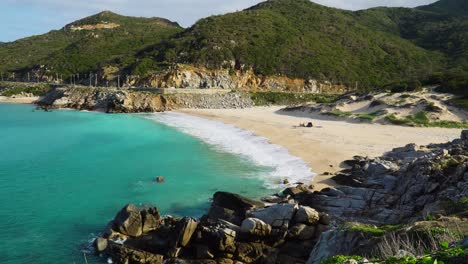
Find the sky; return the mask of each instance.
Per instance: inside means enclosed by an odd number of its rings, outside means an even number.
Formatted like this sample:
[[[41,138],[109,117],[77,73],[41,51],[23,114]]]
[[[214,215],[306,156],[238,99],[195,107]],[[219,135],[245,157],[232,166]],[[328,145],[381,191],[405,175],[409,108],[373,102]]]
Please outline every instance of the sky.
[[[0,0],[0,42],[6,42],[33,35],[42,34],[54,29],[60,29],[65,25],[79,19],[105,10],[109,10],[124,15],[150,17],[163,17],[177,22],[187,28],[201,18],[241,10],[263,1],[261,0],[93,0]],[[377,6],[398,6],[413,7],[435,2],[435,0],[313,0],[314,2],[328,6],[352,10],[364,9]]]

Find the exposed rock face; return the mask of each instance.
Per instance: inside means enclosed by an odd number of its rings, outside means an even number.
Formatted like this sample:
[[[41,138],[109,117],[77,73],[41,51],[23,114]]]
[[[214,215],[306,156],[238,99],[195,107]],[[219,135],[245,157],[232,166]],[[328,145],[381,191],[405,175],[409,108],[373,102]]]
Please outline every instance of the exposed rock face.
[[[258,91],[256,90],[273,91],[317,92],[330,92],[337,93],[346,91],[347,87],[340,85],[334,85],[328,82],[322,82],[315,80],[309,80],[290,78],[283,76],[261,76],[257,75],[251,70],[241,70],[233,71],[228,69],[216,70],[208,70],[208,69],[179,64],[162,73],[141,79],[136,76],[127,80],[127,85],[132,86],[140,86],[164,88],[203,88],[207,89],[214,88],[221,89]]]
[[[461,138],[445,144],[430,145],[425,148],[417,148],[414,143],[402,148],[397,148],[380,158],[372,159],[357,157],[353,160],[345,162],[353,167],[350,169],[341,171],[334,179],[344,186],[333,189],[327,189],[319,193],[304,194],[299,200],[305,205],[312,205],[318,209],[339,217],[357,219],[363,222],[373,222],[383,224],[394,224],[412,219],[420,219],[430,214],[436,214],[445,210],[440,202],[447,201],[456,202],[460,199],[468,196],[468,177],[466,177],[468,170],[468,145],[467,132],[463,131]]]
[[[48,92],[45,97],[38,101],[39,105],[46,108],[71,108],[81,110],[103,111],[113,113],[161,112],[181,108],[223,109],[224,108],[244,108],[254,106],[253,102],[248,95],[240,93],[227,93],[219,94],[215,93],[209,94],[175,94],[163,95],[151,92],[128,90],[123,90],[104,88],[74,87],[76,88],[56,88]]]
[[[57,88],[48,92],[45,97],[40,100],[38,104],[45,107],[60,108],[72,108],[82,110],[96,110],[110,112],[122,112],[126,113],[137,112],[159,112],[171,109],[173,103],[166,100],[163,96],[150,93],[139,93],[122,90],[106,89],[96,88],[78,87],[76,88]]]

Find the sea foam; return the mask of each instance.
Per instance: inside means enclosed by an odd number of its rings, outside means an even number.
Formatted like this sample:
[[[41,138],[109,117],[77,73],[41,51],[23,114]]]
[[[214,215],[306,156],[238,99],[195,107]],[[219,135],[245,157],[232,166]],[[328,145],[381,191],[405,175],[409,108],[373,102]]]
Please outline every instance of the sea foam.
[[[308,182],[316,176],[306,162],[299,158],[290,154],[286,148],[270,143],[266,138],[255,135],[253,132],[241,129],[234,126],[220,122],[197,117],[181,113],[169,112],[149,115],[148,118],[155,121],[172,127],[182,132],[198,138],[211,145],[218,151],[232,153],[246,158],[257,165],[273,168],[267,175],[257,175],[263,178],[266,187],[271,188],[277,188],[279,183],[284,179],[288,179],[291,183],[300,182]]]

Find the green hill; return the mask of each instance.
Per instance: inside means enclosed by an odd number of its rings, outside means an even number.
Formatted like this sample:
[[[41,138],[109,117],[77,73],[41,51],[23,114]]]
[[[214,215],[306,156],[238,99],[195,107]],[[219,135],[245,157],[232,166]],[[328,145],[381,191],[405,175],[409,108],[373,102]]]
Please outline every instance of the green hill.
[[[443,53],[447,59],[447,63],[442,71],[434,70],[434,74],[426,81],[444,84],[445,90],[458,93],[466,94],[468,90],[468,19],[461,16],[450,15],[445,12],[441,13],[423,10],[419,8],[415,9],[399,8],[375,8],[367,10],[359,11],[355,13],[358,19],[369,27],[406,39],[427,50]],[[435,2],[435,5],[445,1]],[[451,1],[460,3],[462,1]]]
[[[0,45],[0,71],[16,71],[20,73],[43,64],[49,72],[67,75],[72,73],[87,72],[96,69],[99,64],[111,59],[124,57],[131,58],[134,53],[150,44],[157,42],[182,29],[178,24],[159,18],[138,18],[121,16],[108,11],[82,19],[70,24],[59,30],[55,30],[43,35],[35,36]]]
[[[343,83],[353,83],[358,82],[363,86],[369,87],[381,85],[395,80],[415,78],[427,76],[435,69],[441,69],[445,57],[438,52],[426,50],[398,36],[371,28],[360,22],[353,12],[325,7],[306,0],[270,0],[243,11],[202,19],[192,27],[167,42],[159,43],[139,56],[159,62],[177,62],[197,64],[214,68],[225,67],[233,60],[238,68],[242,65],[253,68],[258,73],[267,75],[280,74],[294,77],[313,78]]]
[[[46,72],[67,75],[111,68],[125,75],[136,75],[143,77],[165,70],[175,63],[191,64],[212,69],[223,68],[233,70],[253,69],[258,75],[278,75],[325,80],[366,89],[379,88],[388,84],[419,81],[444,83],[448,90],[465,93],[468,76],[468,19],[457,13],[464,13],[465,0],[444,0],[419,8],[376,8],[354,12],[327,7],[305,0],[269,0],[242,11],[202,19],[188,29],[182,29],[176,24],[160,18],[132,18],[106,12],[77,21],[59,30],[10,43],[0,44],[0,71],[16,71],[20,74],[42,65]]]
[[[468,16],[468,1],[464,0],[441,0],[439,1],[429,5],[418,7],[418,9],[428,11],[444,14],[463,16]]]

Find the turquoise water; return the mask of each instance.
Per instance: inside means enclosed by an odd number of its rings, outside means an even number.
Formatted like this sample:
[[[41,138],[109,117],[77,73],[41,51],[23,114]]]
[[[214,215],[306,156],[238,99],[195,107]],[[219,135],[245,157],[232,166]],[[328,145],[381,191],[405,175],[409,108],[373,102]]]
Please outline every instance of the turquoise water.
[[[26,105],[0,104],[0,227],[2,236],[0,240],[0,263],[84,263],[82,251],[115,215],[118,210],[128,203],[156,205],[165,214],[200,216],[209,204],[209,199],[215,191],[221,190],[241,193],[251,197],[258,197],[271,193],[272,189],[266,189],[261,179],[253,177],[257,174],[265,173],[269,168],[255,165],[251,162],[238,156],[220,151],[216,148],[173,128],[149,120],[143,115],[117,115],[72,111],[60,111],[46,112],[34,110],[34,106]],[[161,174],[167,181],[162,184],[154,184],[152,179]],[[92,263],[105,261],[88,256],[88,261]]]

